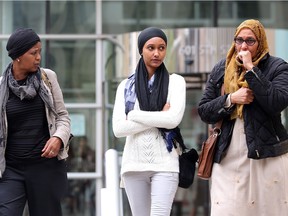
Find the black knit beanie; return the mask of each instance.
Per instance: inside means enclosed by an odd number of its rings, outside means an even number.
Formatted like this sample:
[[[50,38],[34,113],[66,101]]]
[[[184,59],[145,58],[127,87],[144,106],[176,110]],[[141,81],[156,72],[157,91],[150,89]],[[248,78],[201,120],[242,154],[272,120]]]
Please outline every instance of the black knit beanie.
[[[7,52],[8,50],[8,56],[12,58],[14,60],[22,55],[34,46],[36,43],[41,41],[39,37],[32,29],[28,28],[19,28],[13,32],[9,38],[6,47]]]
[[[150,39],[154,37],[159,37],[163,39],[167,46],[167,38],[165,34],[161,29],[154,27],[148,27],[141,32],[138,37],[138,49],[141,56],[142,53],[144,44]]]

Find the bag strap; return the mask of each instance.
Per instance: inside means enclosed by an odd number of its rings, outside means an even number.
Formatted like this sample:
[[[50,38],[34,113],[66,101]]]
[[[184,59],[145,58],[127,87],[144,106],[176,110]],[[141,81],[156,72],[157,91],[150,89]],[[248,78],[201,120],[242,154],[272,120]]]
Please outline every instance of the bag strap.
[[[41,77],[45,84],[49,87],[50,91],[52,91],[52,85],[49,79],[47,74],[43,68],[41,68]]]
[[[223,120],[222,118],[221,120],[219,120],[216,124],[215,122],[215,127],[213,129],[213,134],[217,134],[218,137],[221,133],[221,128]],[[221,95],[222,97],[225,93],[225,91],[224,82],[221,87]]]

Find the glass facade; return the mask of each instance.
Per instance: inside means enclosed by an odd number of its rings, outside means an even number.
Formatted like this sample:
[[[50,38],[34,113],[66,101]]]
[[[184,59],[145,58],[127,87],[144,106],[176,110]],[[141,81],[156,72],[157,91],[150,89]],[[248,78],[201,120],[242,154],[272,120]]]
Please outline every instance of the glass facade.
[[[139,31],[148,26],[157,26],[164,29],[168,37],[168,54],[165,62],[168,69],[171,73],[179,73],[185,77],[187,84],[187,101],[185,115],[180,125],[186,145],[198,149],[207,133],[207,126],[198,118],[197,105],[209,73],[215,63],[224,56],[231,43],[235,27],[245,19],[252,18],[260,20],[267,29],[270,48],[271,53],[288,60],[288,51],[282,47],[288,37],[288,2],[282,1],[138,1],[86,0],[82,1],[70,0],[54,1],[50,0],[26,1],[8,1],[2,0],[0,4],[0,67],[2,72],[10,61],[7,55],[6,48],[7,39],[14,29],[18,27],[31,27],[41,36],[43,49],[41,66],[49,68],[56,72],[64,95],[64,99],[72,120],[72,131],[75,137],[71,145],[70,155],[68,161],[69,192],[63,206],[66,215],[101,216],[101,188],[105,187],[105,153],[108,148],[117,149],[120,159],[124,144],[124,139],[115,138],[112,131],[112,112],[116,88],[119,82],[130,74],[135,68],[139,55],[137,49],[137,36]],[[173,207],[172,216],[205,216],[209,214],[209,203],[208,182],[196,178],[192,187],[187,190],[178,190]],[[123,216],[131,216],[124,190],[121,202]],[[286,110],[282,118],[286,121]]]

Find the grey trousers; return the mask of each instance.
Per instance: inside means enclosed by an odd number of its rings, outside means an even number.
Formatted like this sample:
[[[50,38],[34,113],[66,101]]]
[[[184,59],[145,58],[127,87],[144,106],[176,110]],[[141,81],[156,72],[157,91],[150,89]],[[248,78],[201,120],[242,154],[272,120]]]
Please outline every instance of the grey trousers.
[[[170,216],[173,201],[178,187],[179,175],[178,173],[170,172],[152,172],[149,171],[145,172],[130,172],[123,175],[123,180],[125,187],[126,192],[133,216]]]

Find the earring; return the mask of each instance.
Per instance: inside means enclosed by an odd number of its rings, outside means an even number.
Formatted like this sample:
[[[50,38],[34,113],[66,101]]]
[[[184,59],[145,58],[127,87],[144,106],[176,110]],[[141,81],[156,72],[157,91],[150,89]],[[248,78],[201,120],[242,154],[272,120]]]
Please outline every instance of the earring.
[[[20,62],[20,59],[19,58],[15,59],[18,61],[16,62]]]

